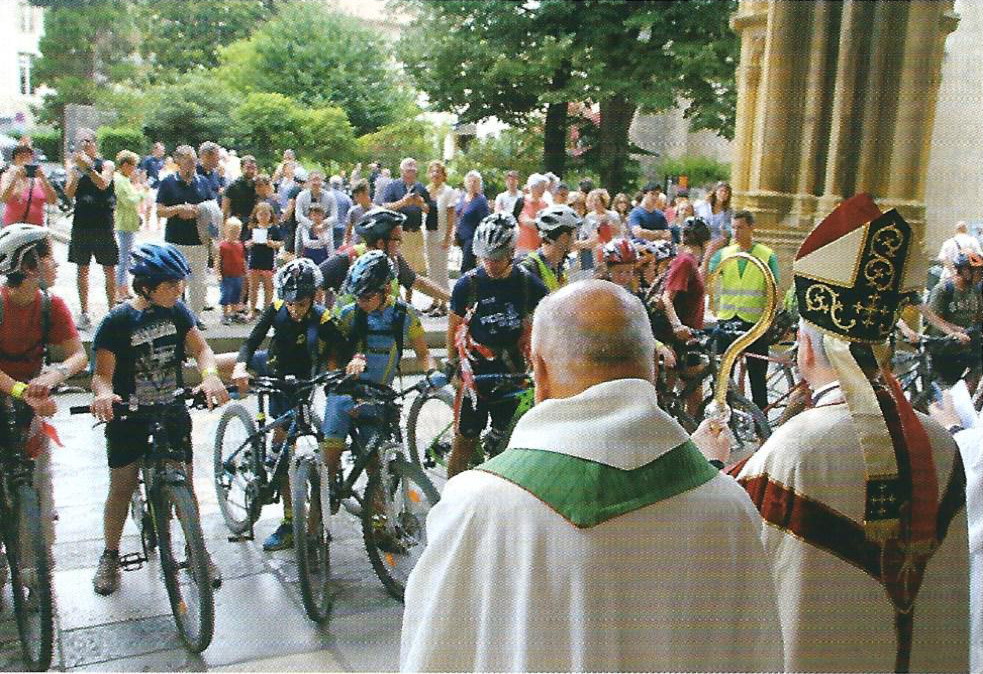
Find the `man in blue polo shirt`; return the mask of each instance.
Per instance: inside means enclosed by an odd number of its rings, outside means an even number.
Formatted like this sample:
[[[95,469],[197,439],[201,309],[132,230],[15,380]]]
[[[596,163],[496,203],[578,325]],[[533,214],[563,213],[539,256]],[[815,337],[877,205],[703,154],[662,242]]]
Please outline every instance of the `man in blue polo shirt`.
[[[205,306],[206,279],[208,255],[208,247],[199,236],[197,219],[200,203],[212,200],[211,191],[206,179],[196,173],[197,159],[195,150],[191,146],[183,145],[174,149],[173,158],[178,166],[178,172],[165,177],[160,183],[157,198],[159,216],[167,218],[164,240],[175,245],[187,258],[192,270],[189,286],[189,307],[197,317]]]
[[[649,183],[644,186],[642,200],[628,215],[628,228],[633,237],[648,240],[668,240],[672,237],[668,222],[663,212],[658,209],[658,197],[661,190],[657,183]]]

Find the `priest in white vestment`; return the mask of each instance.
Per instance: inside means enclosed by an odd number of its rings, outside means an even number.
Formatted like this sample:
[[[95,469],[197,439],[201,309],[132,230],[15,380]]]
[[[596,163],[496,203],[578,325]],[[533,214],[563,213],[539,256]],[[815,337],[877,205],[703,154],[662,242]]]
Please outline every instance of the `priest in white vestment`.
[[[776,671],[782,667],[782,644],[769,568],[759,536],[761,519],[741,486],[709,465],[682,428],[658,407],[653,383],[655,343],[640,300],[607,281],[581,281],[558,291],[541,302],[535,314],[532,343],[537,405],[520,420],[504,454],[450,480],[427,522],[428,545],[407,583],[400,666],[405,671]]]
[[[801,319],[798,340],[799,368],[813,392],[813,407],[785,423],[736,473],[763,517],[762,538],[771,559],[781,620],[787,671],[967,671],[969,650],[968,599],[969,592],[965,476],[957,447],[945,428],[929,417],[914,412],[891,374],[886,339],[894,327],[899,299],[919,282],[904,263],[918,249],[910,227],[895,210],[883,214],[866,194],[846,200],[805,239],[792,266]]]

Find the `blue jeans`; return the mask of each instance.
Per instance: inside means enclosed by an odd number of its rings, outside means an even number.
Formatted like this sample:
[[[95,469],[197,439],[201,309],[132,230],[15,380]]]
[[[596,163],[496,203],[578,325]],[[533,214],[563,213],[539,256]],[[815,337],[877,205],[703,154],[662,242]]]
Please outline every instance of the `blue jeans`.
[[[127,286],[128,269],[130,264],[130,255],[132,250],[136,232],[116,230],[115,233],[119,250],[119,261],[116,267],[116,285],[119,287]]]

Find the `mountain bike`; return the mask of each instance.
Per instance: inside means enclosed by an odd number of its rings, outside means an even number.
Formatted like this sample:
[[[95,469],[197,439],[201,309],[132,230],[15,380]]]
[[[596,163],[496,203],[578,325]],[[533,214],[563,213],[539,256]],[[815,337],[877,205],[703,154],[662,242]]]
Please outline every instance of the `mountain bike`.
[[[407,440],[410,460],[440,480],[446,480],[446,465],[451,451],[455,422],[455,393],[451,387],[447,386],[418,395],[411,405],[407,420]],[[517,400],[518,405],[507,428],[504,433],[496,433],[492,428],[485,431],[468,465],[473,467],[501,453],[507,446],[518,420],[534,405],[534,390],[531,376],[525,373],[511,374],[475,374],[475,382],[487,390],[486,397],[501,402]]]
[[[308,616],[315,621],[323,621],[331,609],[331,596],[328,586],[330,573],[327,532],[319,523],[322,486],[326,486],[320,454],[321,422],[312,406],[314,393],[320,385],[336,377],[338,373],[323,373],[307,380],[289,376],[280,378],[263,376],[252,379],[251,390],[258,394],[256,421],[243,404],[232,404],[223,413],[218,426],[214,450],[214,479],[219,505],[231,534],[230,541],[250,540],[254,538],[253,528],[263,506],[280,501],[284,475],[291,486],[294,546],[299,572],[302,600]],[[291,407],[267,424],[270,397],[282,394]],[[271,443],[275,429],[282,429],[286,435],[278,448]]]
[[[356,403],[351,413],[354,420],[350,435],[350,461],[340,466],[331,482],[329,507],[332,517],[325,518],[325,526],[338,526],[331,521],[347,500],[358,502],[364,543],[373,569],[391,596],[402,601],[407,579],[426,545],[426,516],[439,499],[438,491],[419,465],[407,458],[400,424],[402,402],[412,392],[423,396],[434,387],[426,378],[399,392],[386,385],[341,376],[325,385],[326,393],[352,396]],[[368,475],[363,494],[359,495],[356,487],[364,473]],[[304,495],[313,492],[298,487],[294,494]]]
[[[911,345],[911,350],[894,348],[891,360],[891,368],[913,408],[927,414],[930,403],[941,393],[935,373],[932,368],[932,358],[928,349],[929,345],[954,344],[956,339],[947,335],[939,336],[920,335],[918,343]]]
[[[690,371],[678,370],[674,373],[682,385],[670,386],[669,374],[665,368],[659,368],[656,385],[660,406],[689,433],[694,432],[701,420],[705,418],[707,409],[713,400],[712,393],[718,370],[720,358],[716,350],[716,335],[711,331],[693,329],[690,341],[678,356]],[[732,412],[728,424],[734,439],[734,453],[756,449],[771,435],[771,427],[764,413],[738,389],[737,385],[732,379],[727,392],[726,401]],[[695,418],[687,409],[686,401],[698,391],[702,400]]]
[[[8,440],[0,449],[0,532],[5,547],[15,615],[24,661],[28,669],[34,671],[46,671],[51,663],[53,644],[53,620],[54,610],[51,583],[51,561],[43,527],[39,493],[34,485],[34,461],[25,452],[33,413],[27,405],[6,395],[1,402]]]
[[[167,421],[187,409],[202,409],[206,407],[203,395],[187,389],[178,389],[171,400],[154,403],[138,403],[134,396],[128,404],[114,404],[114,419],[146,422],[150,429],[150,448],[141,461],[141,497],[131,502],[131,515],[138,519],[144,553],[133,553],[119,557],[121,569],[128,571],[142,568],[154,546],[147,546],[151,539],[159,550],[160,566],[179,635],[190,650],[200,653],[210,645],[214,630],[214,590],[219,581],[211,578],[197,503],[192,490],[191,481],[184,469],[184,448],[175,445],[179,440],[169,438]],[[89,406],[70,407],[70,414],[89,414]]]

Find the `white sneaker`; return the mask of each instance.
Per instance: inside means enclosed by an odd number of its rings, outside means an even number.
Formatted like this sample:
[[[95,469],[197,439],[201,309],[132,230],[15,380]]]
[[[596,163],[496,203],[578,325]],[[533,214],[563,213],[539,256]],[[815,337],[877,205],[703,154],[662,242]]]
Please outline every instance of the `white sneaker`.
[[[80,313],[76,321],[76,325],[77,329],[82,330],[87,330],[91,329],[92,325],[92,321],[87,313]]]

